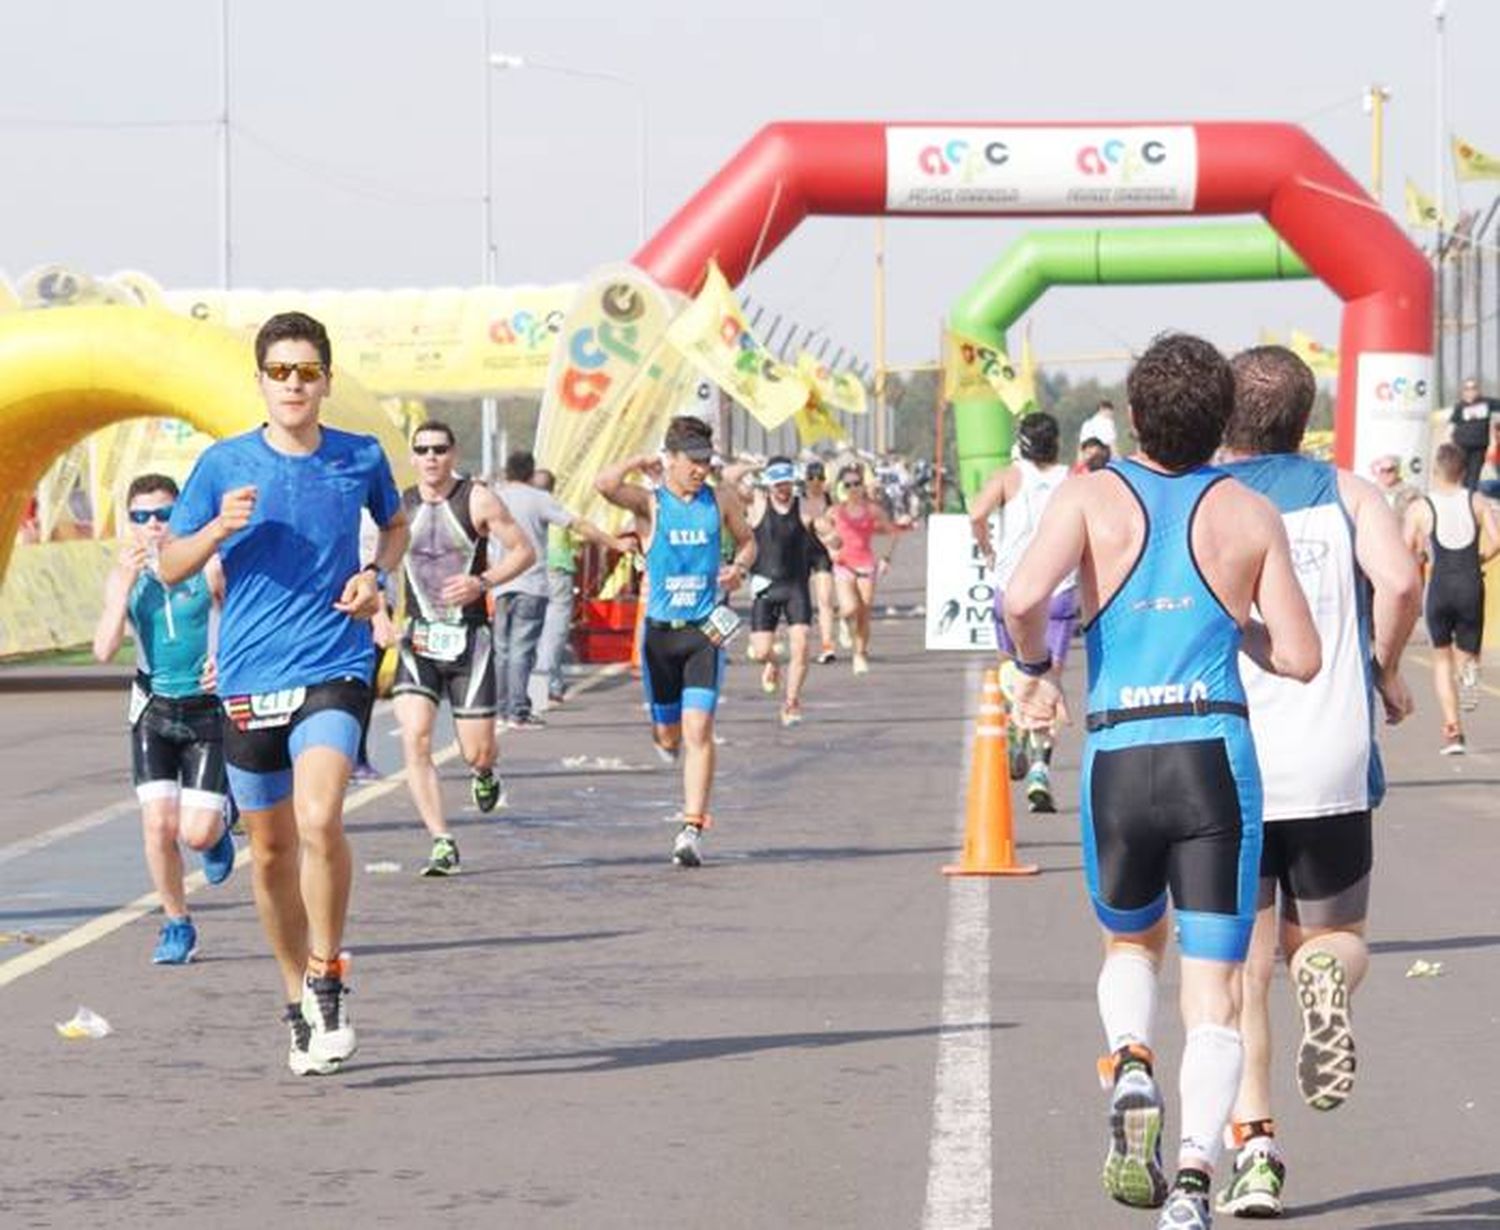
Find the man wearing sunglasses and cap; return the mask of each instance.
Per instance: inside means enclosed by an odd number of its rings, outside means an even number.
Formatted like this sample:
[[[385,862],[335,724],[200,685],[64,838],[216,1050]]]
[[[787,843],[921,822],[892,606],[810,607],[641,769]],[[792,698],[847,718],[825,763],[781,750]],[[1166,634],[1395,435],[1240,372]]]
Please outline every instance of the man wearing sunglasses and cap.
[[[381,602],[377,574],[399,567],[407,541],[406,519],[385,453],[376,438],[323,427],[318,415],[331,383],[331,344],[322,323],[292,311],[269,318],[255,337],[256,379],[269,419],[261,428],[212,444],[198,460],[171,517],[172,538],[161,549],[160,576],[172,585],[201,570],[216,553],[225,568],[226,592],[218,655],[219,692],[226,712],[225,749],[230,785],[251,837],[256,904],[286,987],[290,1069],[298,1075],[333,1073],[355,1052],[356,1037],[347,1009],[347,963],[342,948],[352,875],[351,856],[343,825],[343,798],[357,752],[374,653],[369,622]],[[379,529],[375,561],[360,567],[360,509],[367,509]]]
[[[119,651],[127,622],[132,630],[137,670],[129,707],[133,781],[143,814],[146,861],[165,916],[152,959],[156,965],[187,964],[197,952],[197,930],[187,911],[179,839],[202,854],[205,877],[217,885],[233,871],[236,852],[225,814],[227,789],[222,744],[222,716],[213,689],[210,625],[224,594],[223,574],[216,561],[181,584],[166,585],[153,570],[178,494],[176,482],[162,474],[142,474],[133,479],[127,491],[128,535],[106,585],[104,603],[92,646],[96,659],[106,663]]]
[[[756,489],[747,519],[756,537],[756,560],[750,579],[752,599],[750,659],[764,663],[762,682],[764,691],[775,694],[779,673],[774,654],[774,634],[783,620],[787,623],[790,651],[781,716],[782,726],[793,727],[802,721],[801,694],[809,663],[809,635],[812,613],[810,582],[814,543],[821,545],[821,534],[833,535],[829,521],[819,527],[796,495],[796,468],[786,456],[774,456],[766,464],[761,475],[764,486]]]
[[[596,479],[596,488],[606,500],[633,513],[645,553],[648,591],[641,670],[657,746],[670,756],[682,755],[684,786],[683,824],[673,843],[672,862],[679,867],[697,867],[702,863],[701,834],[710,822],[708,807],[715,764],[713,728],[721,675],[721,647],[737,632],[740,620],[720,599],[720,590],[731,591],[744,581],[756,556],[756,542],[731,483],[715,489],[707,484],[713,458],[712,429],[700,419],[685,414],[671,419],[665,438],[665,458],[651,454],[628,458],[606,468]],[[731,563],[721,564],[722,528],[726,525],[737,547]],[[654,489],[626,481],[635,472],[656,483]]]
[[[445,817],[438,775],[432,759],[432,731],[442,697],[447,696],[461,753],[472,772],[471,797],[481,812],[488,813],[503,801],[504,786],[493,770],[498,755],[494,721],[497,711],[496,668],[486,598],[488,590],[524,573],[538,556],[501,499],[481,483],[456,474],[455,434],[447,424],[433,419],[417,427],[412,438],[412,460],[420,481],[401,495],[410,526],[410,542],[404,561],[406,626],[399,647],[393,706],[401,730],[410,794],[434,844],[422,875],[436,878],[456,874],[461,864],[458,849]],[[488,555],[492,538],[505,547],[505,557],[492,565]]]

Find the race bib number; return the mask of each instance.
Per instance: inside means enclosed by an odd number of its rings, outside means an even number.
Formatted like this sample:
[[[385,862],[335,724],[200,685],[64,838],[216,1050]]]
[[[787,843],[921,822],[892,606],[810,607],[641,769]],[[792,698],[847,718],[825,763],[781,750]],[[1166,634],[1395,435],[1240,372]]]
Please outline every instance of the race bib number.
[[[231,722],[242,732],[246,731],[277,728],[289,725],[296,712],[306,700],[306,687],[298,687],[271,692],[230,697],[224,700],[226,714]]]
[[[127,723],[131,728],[135,726],[150,703],[151,695],[136,682],[132,682],[128,708]]]
[[[418,655],[432,660],[451,662],[462,656],[468,645],[468,627],[461,623],[414,621],[412,635],[412,647]]]
[[[727,605],[721,604],[715,608],[711,614],[700,624],[701,629],[714,645],[721,646],[731,640],[741,628],[742,621],[739,615]]]
[[[752,597],[757,597],[771,587],[774,583],[772,578],[753,573],[750,577],[750,592]]]

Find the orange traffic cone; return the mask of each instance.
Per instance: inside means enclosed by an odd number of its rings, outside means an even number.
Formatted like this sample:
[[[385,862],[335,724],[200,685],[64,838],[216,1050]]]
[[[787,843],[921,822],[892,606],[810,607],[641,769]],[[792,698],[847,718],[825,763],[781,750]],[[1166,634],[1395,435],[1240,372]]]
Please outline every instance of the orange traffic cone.
[[[989,669],[984,672],[980,707],[975,732],[967,806],[966,832],[960,863],[942,868],[945,875],[964,876],[1035,875],[1040,870],[1037,866],[1016,864],[1013,817],[1009,778],[1005,712],[997,669]]]

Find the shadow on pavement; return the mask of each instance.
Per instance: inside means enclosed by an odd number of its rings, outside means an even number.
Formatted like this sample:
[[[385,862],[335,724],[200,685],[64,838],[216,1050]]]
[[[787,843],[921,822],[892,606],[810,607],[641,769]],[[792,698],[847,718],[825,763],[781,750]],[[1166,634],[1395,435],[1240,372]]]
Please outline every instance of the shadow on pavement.
[[[1301,1220],[1344,1210],[1357,1209],[1399,1201],[1436,1197],[1474,1189],[1487,1189],[1500,1197],[1500,1173],[1490,1173],[1353,1193],[1315,1204],[1290,1208],[1286,1220]],[[1420,1220],[1378,1223],[1387,1230],[1444,1225],[1472,1227],[1500,1225],[1500,1198],[1446,1208],[1424,1210]]]
[[[389,1089],[440,1081],[542,1075],[588,1074],[760,1054],[766,1052],[803,1049],[814,1050],[861,1043],[936,1036],[945,1031],[939,1025],[903,1029],[732,1036],[696,1039],[673,1039],[588,1050],[526,1052],[506,1055],[442,1058],[414,1064],[373,1064],[350,1071],[352,1075],[387,1067],[417,1070],[348,1083],[351,1088]],[[987,1025],[959,1026],[948,1032],[957,1033],[983,1029],[992,1032],[1016,1027],[1014,1022],[992,1022]]]
[[[465,937],[443,940],[418,941],[408,943],[364,944],[353,947],[356,957],[499,948],[518,946],[547,945],[605,940],[638,934],[636,930],[621,929],[584,932],[551,934],[476,937]]]
[[[1449,951],[1500,946],[1500,935],[1485,935],[1453,936],[1428,939],[1378,941],[1369,944],[1368,949],[1373,954],[1407,953],[1437,951]]]

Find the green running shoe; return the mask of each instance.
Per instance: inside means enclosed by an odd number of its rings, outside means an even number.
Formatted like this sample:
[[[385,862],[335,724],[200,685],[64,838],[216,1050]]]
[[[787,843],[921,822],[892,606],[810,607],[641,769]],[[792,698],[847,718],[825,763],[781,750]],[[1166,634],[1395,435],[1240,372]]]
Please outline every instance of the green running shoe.
[[[1219,1194],[1216,1201],[1216,1211],[1242,1218],[1279,1218],[1283,1210],[1281,1194],[1285,1178],[1285,1167],[1272,1144],[1263,1138],[1250,1141],[1239,1151],[1231,1181]]]
[[[476,806],[482,813],[489,813],[499,806],[504,807],[506,800],[506,792],[503,779],[489,770],[474,773],[471,782],[471,795]]]
[[[460,870],[460,860],[457,845],[449,835],[435,838],[429,860],[420,873],[423,877],[444,877],[458,874]]]
[[[1035,814],[1051,814],[1056,812],[1056,805],[1050,787],[1050,777],[1048,766],[1043,762],[1039,760],[1032,762],[1026,774],[1026,795],[1030,811]]]
[[[1355,1045],[1352,1033],[1346,972],[1336,954],[1318,949],[1296,963],[1294,975],[1304,1030],[1298,1057],[1298,1081],[1304,1100],[1311,1109],[1326,1111],[1340,1107],[1352,1091],[1356,1067]]]
[[[1150,1071],[1144,1064],[1127,1060],[1122,1066],[1114,1085],[1110,1109],[1110,1147],[1102,1176],[1105,1190],[1117,1202],[1136,1208],[1156,1208],[1163,1204],[1168,1188],[1161,1155],[1163,1104],[1159,1090]]]

